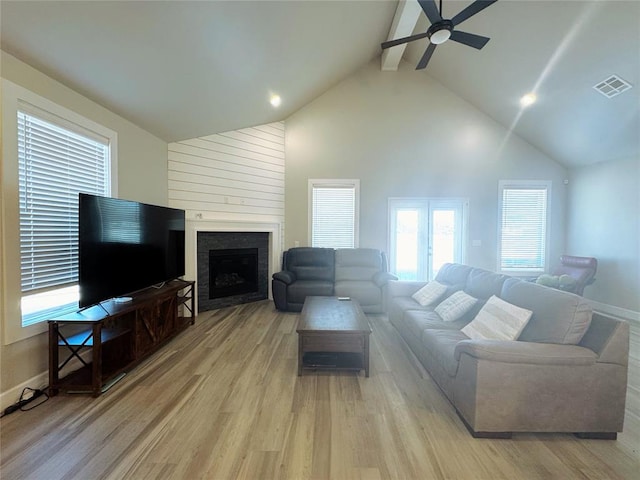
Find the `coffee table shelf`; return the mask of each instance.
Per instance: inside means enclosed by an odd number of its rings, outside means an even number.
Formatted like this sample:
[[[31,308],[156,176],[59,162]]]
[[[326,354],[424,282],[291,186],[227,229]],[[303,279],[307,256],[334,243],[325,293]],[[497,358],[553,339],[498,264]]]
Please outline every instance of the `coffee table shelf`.
[[[303,355],[303,368],[310,369],[354,370],[361,370],[365,369],[364,362],[364,355],[360,353],[342,352],[308,352]]]

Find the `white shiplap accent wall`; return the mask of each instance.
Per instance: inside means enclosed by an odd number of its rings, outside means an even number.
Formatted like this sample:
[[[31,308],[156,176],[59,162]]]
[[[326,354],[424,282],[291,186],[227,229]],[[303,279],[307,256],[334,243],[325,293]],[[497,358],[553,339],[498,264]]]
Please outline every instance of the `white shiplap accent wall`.
[[[285,130],[283,121],[259,126],[171,143],[168,147],[169,206],[186,210],[187,219],[208,219],[255,222],[276,222],[284,226],[284,186],[285,164],[284,141]]]

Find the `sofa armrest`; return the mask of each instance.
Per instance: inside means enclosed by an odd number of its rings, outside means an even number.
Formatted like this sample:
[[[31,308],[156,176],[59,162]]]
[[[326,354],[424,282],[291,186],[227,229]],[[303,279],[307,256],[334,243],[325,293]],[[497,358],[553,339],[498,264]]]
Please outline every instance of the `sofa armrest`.
[[[462,354],[466,354],[479,359],[507,363],[512,363],[546,365],[591,365],[596,363],[597,355],[590,349],[574,345],[567,345],[514,341],[488,340],[462,340],[455,346],[455,359],[459,361]]]
[[[373,281],[377,286],[381,288],[385,286],[389,281],[393,280],[397,280],[396,276],[387,272],[386,272],[381,271],[376,273],[373,277]]]
[[[272,278],[275,280],[279,280],[288,285],[296,281],[296,274],[290,271],[279,271],[281,272],[274,273]]]
[[[387,284],[387,290],[389,298],[398,297],[410,297],[427,283],[423,281],[410,281],[394,280],[390,280]]]
[[[615,319],[594,311],[591,323],[589,328],[581,340],[580,345],[594,351],[598,356],[598,363],[609,363],[627,366],[629,361],[629,347],[630,331],[628,322]]]

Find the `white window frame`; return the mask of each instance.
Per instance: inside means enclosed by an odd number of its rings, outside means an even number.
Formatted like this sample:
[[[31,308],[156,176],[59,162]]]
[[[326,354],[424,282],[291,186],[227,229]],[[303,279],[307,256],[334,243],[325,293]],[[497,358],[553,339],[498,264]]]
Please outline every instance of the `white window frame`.
[[[2,210],[3,217],[2,232],[3,258],[2,267],[3,327],[3,344],[10,344],[47,331],[46,317],[40,322],[22,326],[21,300],[19,219],[20,215],[18,179],[18,135],[17,118],[18,110],[26,111],[65,128],[76,131],[93,132],[95,136],[107,139],[110,147],[110,196],[117,196],[117,156],[118,148],[116,132],[5,79],[2,79],[2,152],[3,156],[2,171]]]
[[[354,214],[354,248],[359,247],[359,235],[360,183],[360,179],[308,179],[308,237],[309,245],[313,245],[313,191],[315,187],[336,188],[349,188],[354,190],[355,197]]]
[[[498,183],[498,200],[499,204],[497,225],[498,229],[497,238],[497,271],[514,276],[536,276],[548,270],[550,237],[550,210],[552,191],[552,182],[545,180],[500,180]],[[509,189],[517,189],[546,190],[546,201],[544,245],[543,261],[541,266],[532,268],[502,268],[502,243],[503,191]]]

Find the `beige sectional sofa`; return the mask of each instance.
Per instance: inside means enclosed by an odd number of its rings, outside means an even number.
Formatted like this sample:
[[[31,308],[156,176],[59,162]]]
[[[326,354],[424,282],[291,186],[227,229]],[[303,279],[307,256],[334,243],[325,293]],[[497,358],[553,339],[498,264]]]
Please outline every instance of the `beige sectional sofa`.
[[[592,312],[588,302],[579,296],[503,275],[459,264],[447,264],[438,273],[436,281],[447,286],[447,292],[431,305],[422,306],[411,296],[426,283],[391,280],[388,285],[388,311],[390,320],[455,408],[472,435],[480,437],[510,437],[512,432],[571,432],[583,437],[615,439],[623,427],[627,379],[629,328],[627,323]],[[471,339],[460,330],[473,319],[492,295],[534,313],[516,340]],[[445,322],[434,310],[438,303],[460,289],[479,300],[475,306],[458,320]]]

